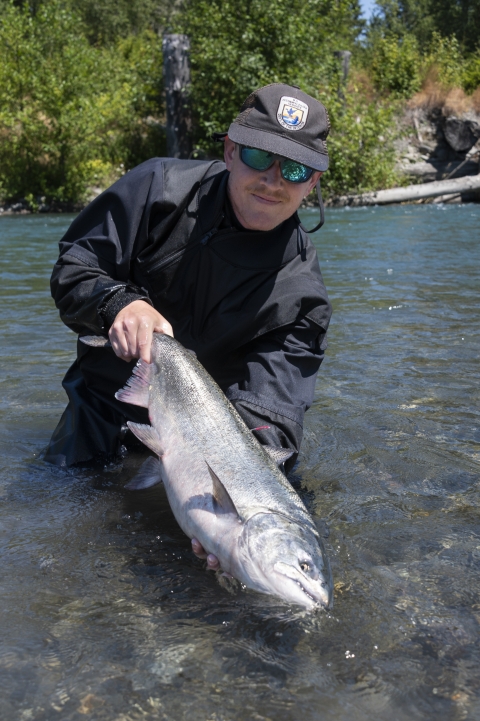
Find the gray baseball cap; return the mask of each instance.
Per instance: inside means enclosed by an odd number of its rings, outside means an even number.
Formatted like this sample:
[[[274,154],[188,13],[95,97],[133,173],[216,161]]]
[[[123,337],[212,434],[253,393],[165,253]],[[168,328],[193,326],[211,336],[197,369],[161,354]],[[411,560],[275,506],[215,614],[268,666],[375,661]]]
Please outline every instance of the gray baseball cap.
[[[227,133],[214,134],[216,139],[222,139],[227,135],[235,143],[264,150],[298,162],[319,171],[327,170],[329,161],[326,140],[330,127],[329,117],[324,105],[304,92],[299,87],[278,83],[274,83],[263,87],[251,93],[242,106],[239,114],[230,126]]]

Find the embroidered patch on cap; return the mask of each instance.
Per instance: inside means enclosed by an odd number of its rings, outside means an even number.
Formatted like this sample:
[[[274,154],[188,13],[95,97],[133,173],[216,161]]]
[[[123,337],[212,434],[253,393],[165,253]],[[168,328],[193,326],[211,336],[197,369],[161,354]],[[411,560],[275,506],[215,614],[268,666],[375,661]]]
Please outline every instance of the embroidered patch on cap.
[[[281,126],[289,130],[299,130],[304,127],[307,119],[309,109],[307,104],[297,99],[287,96],[283,96],[280,101],[277,112],[277,120]]]

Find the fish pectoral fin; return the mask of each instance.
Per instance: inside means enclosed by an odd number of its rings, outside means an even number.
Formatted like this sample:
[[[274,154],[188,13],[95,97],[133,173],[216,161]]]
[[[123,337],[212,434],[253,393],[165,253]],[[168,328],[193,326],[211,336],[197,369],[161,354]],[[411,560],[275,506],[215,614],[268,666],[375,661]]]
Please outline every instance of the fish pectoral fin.
[[[111,347],[111,344],[108,338],[101,336],[79,336],[79,340],[85,344],[92,347]]]
[[[240,519],[238,512],[228,492],[225,488],[223,484],[207,462],[206,462],[212,481],[213,486],[212,493],[214,504],[221,509],[223,513],[232,513]]]
[[[124,388],[115,393],[115,399],[138,406],[148,408],[151,382],[154,372],[154,364],[149,364],[142,360],[139,360],[134,369],[132,375]]]
[[[157,458],[149,457],[144,462],[135,476],[126,484],[125,489],[130,490],[141,490],[150,488],[162,482],[162,462]]]
[[[265,445],[263,447],[264,449],[275,463],[280,466],[293,455],[295,451],[281,447],[277,447]]]
[[[154,427],[149,425],[139,424],[129,421],[127,421],[127,425],[137,438],[155,453],[159,456],[163,455],[164,451],[161,445],[160,439]]]

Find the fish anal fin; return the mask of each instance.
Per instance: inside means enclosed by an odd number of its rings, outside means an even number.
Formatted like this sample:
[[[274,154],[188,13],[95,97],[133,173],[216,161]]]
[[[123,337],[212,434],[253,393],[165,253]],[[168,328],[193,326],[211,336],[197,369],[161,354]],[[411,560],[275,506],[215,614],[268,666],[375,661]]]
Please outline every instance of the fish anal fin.
[[[149,402],[149,396],[151,383],[155,368],[153,364],[149,364],[142,360],[139,360],[133,371],[132,375],[124,388],[115,393],[115,399],[138,406],[148,408]]]
[[[134,477],[126,484],[125,489],[130,490],[141,490],[150,488],[162,482],[162,465],[160,459],[153,457],[149,457],[144,462]]]
[[[206,462],[212,481],[213,488],[212,493],[215,505],[224,513],[229,514],[233,514],[240,519],[238,512],[228,492],[219,478],[215,473],[207,462]]]
[[[127,420],[127,424],[129,428],[139,440],[151,450],[159,456],[163,455],[164,451],[161,445],[161,442],[157,432],[153,426],[135,423]]]
[[[263,448],[274,462],[279,466],[280,466],[293,455],[296,451],[290,449],[286,449],[282,447],[277,447],[265,445],[264,444]]]

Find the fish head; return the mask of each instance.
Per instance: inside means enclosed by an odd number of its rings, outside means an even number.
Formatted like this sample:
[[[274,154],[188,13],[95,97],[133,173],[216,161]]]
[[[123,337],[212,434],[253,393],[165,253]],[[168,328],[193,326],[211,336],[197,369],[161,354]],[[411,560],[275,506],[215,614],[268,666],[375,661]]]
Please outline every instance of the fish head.
[[[251,577],[256,578],[263,591],[280,597],[290,602],[301,605],[311,610],[320,607],[332,608],[333,600],[333,585],[330,567],[320,539],[315,529],[301,524],[277,513],[259,513],[249,519],[245,526],[243,539],[244,547],[244,562]]]

